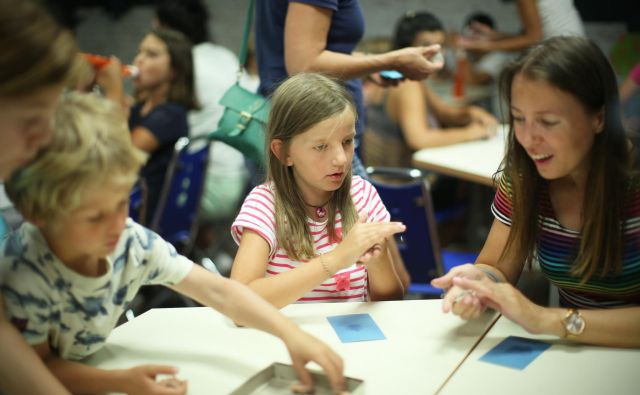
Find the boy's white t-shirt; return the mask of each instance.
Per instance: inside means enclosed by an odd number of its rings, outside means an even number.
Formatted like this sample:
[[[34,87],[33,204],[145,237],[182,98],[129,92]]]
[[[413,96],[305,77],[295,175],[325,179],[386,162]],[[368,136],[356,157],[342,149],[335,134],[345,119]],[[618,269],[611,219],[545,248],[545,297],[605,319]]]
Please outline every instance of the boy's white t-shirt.
[[[248,229],[257,233],[268,243],[270,250],[265,277],[274,276],[293,269],[306,263],[305,261],[296,261],[289,257],[287,251],[278,244],[276,236],[275,221],[275,192],[272,184],[263,184],[254,188],[246,198],[240,212],[232,225],[231,232],[235,241],[239,244],[244,231]],[[343,269],[324,281],[297,301],[298,303],[313,302],[341,302],[364,301],[368,300],[368,272],[366,266],[354,262],[349,266]],[[365,214],[368,222],[386,222],[390,221],[390,215],[372,184],[358,176],[352,178],[351,195],[358,215]],[[340,241],[329,240],[327,225],[327,219],[321,222],[306,218],[313,240],[314,248],[317,254],[325,254],[336,248]],[[338,235],[342,236],[342,220],[339,212],[336,217],[335,230]]]
[[[119,319],[142,285],[151,284],[171,285],[181,282],[192,269],[192,262],[176,252],[175,248],[155,233],[128,219],[124,230],[113,253],[107,257],[108,265],[107,272],[99,277],[88,277],[71,270],[55,257],[39,229],[29,223],[25,223],[4,242],[0,250],[0,283],[7,317],[20,331],[29,344],[34,345],[48,341],[52,352],[64,359],[78,360],[88,356],[100,349]]]

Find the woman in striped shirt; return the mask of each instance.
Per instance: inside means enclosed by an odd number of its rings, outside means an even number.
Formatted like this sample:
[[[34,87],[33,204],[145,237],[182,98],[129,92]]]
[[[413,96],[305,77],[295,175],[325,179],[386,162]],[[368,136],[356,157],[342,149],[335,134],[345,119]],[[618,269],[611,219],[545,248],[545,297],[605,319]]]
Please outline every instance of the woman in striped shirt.
[[[492,207],[495,219],[487,240],[475,264],[460,267],[433,281],[433,285],[449,289],[442,308],[466,319],[476,318],[486,306],[494,308],[532,333],[552,334],[591,344],[621,347],[640,347],[640,176],[633,162],[633,148],[622,127],[615,74],[605,56],[594,43],[578,37],[556,37],[541,43],[506,69],[501,80],[501,87],[510,109],[510,137],[497,192]],[[536,305],[523,296],[514,286],[524,266],[538,261],[543,272],[559,289],[561,308],[548,308]]]
[[[351,178],[351,160],[354,153],[356,110],[349,93],[337,82],[321,74],[303,73],[289,78],[274,92],[267,130],[267,145],[269,150],[268,181],[254,188],[246,198],[240,212],[232,226],[232,234],[239,246],[230,277],[246,284],[278,308],[294,302],[324,302],[359,301],[402,298],[404,290],[398,271],[388,253],[385,238],[404,230],[404,224],[389,222],[389,214],[373,186],[358,176]]]

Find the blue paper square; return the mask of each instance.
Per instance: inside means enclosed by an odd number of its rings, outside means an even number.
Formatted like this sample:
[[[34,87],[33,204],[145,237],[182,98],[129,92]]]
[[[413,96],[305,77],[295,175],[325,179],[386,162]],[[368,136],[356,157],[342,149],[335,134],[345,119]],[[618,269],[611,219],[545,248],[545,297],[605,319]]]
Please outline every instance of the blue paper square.
[[[480,358],[483,361],[508,367],[520,370],[525,368],[544,351],[549,348],[552,344],[536,340],[513,336],[509,336]]]
[[[349,315],[331,316],[327,318],[340,339],[344,343],[377,340],[382,340],[387,339],[369,314],[351,314]]]

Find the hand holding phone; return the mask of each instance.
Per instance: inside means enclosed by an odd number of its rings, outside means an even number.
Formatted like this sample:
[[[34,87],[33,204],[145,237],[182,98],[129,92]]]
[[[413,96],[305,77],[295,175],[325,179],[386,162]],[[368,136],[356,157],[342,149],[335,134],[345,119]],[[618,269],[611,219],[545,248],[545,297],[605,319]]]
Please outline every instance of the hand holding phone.
[[[395,70],[384,70],[379,72],[380,76],[385,79],[392,80],[402,80],[404,79],[404,75],[400,72]]]

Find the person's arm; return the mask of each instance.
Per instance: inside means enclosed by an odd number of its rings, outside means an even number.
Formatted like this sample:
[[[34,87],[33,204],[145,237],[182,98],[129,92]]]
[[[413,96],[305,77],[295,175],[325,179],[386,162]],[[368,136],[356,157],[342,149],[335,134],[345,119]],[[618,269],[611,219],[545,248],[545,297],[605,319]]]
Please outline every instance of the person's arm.
[[[640,89],[640,64],[637,64],[632,70],[627,78],[623,82],[620,87],[620,102],[624,104]]]
[[[449,145],[483,138],[488,136],[487,129],[475,124],[460,128],[436,129],[429,127],[427,120],[428,105],[422,84],[418,82],[407,81],[394,88],[389,94],[387,110],[394,121],[398,123],[408,147],[413,151],[425,148]]]
[[[427,59],[439,51],[439,46],[406,48],[381,54],[356,56],[327,50],[327,37],[331,26],[332,10],[302,3],[290,2],[288,8],[284,31],[285,63],[289,75],[310,71],[327,73],[342,79],[350,79],[363,77],[375,72],[387,69],[394,69],[403,73],[406,78],[418,80],[426,78],[433,72],[441,68],[442,64],[431,63]]]
[[[336,267],[336,271],[342,268],[335,259],[324,253],[322,260],[318,257],[296,268],[274,276],[265,277],[269,256],[269,245],[259,234],[249,229],[244,229],[242,237],[232,267],[231,278],[247,285],[265,299],[276,307],[281,308],[296,301],[329,277],[323,266]]]
[[[344,240],[332,251],[310,260],[304,264],[275,276],[265,277],[269,254],[269,244],[257,233],[245,228],[232,268],[231,278],[247,285],[261,296],[278,308],[282,307],[295,302],[338,271],[349,266],[358,259],[366,263],[369,259],[379,258],[379,252],[367,257],[367,251],[373,246],[380,243],[387,237],[404,230],[404,226],[396,222],[390,223],[359,223],[355,225]]]
[[[389,242],[385,241],[380,246],[382,252],[378,257],[367,262],[368,277],[369,295],[371,301],[388,300],[393,300],[402,299],[406,291],[406,289],[397,270],[390,252],[389,251]]]
[[[124,90],[123,77],[121,73],[122,65],[118,58],[111,57],[109,63],[96,71],[96,75],[95,79],[96,83],[102,90],[105,97],[119,105],[122,109],[125,118],[128,118],[130,105],[129,104],[128,98],[125,94]]]
[[[474,280],[487,280],[515,284],[520,276],[524,264],[510,257],[500,258],[505,246],[511,228],[495,218],[484,245],[475,263],[455,267],[443,276],[433,280],[431,285],[448,290],[443,301],[443,313],[452,312],[464,319],[476,319],[488,306],[478,298],[471,295],[453,282],[456,277],[462,277]]]
[[[334,389],[342,389],[344,385],[343,366],[341,358],[325,344],[302,330],[294,323],[281,314],[277,309],[239,282],[212,273],[195,264],[192,269],[183,280],[170,288],[190,297],[204,305],[214,308],[243,326],[249,326],[272,334],[282,339],[287,347],[300,380],[306,386],[312,386],[313,382],[311,377],[304,367],[307,362],[314,361],[324,369]]]
[[[134,128],[131,132],[132,144],[141,150],[146,152],[151,153],[158,149],[159,145],[160,145],[158,140],[154,134],[146,127],[139,126]]]
[[[390,237],[387,242],[390,258],[393,262],[395,271],[397,273],[400,280],[405,291],[409,288],[411,282],[411,278],[409,273],[406,267],[403,259],[400,253],[395,237]]]
[[[2,298],[0,298],[0,351],[0,392],[9,395],[19,395],[28,393],[35,395],[66,395],[70,393],[54,377],[34,352],[22,338],[16,329],[5,319]]]
[[[469,50],[482,52],[497,51],[517,51],[525,49],[541,41],[543,37],[542,24],[537,5],[535,0],[517,0],[517,4],[518,12],[522,26],[523,31],[520,35],[506,36],[493,40],[484,40],[462,39],[457,43],[462,47]]]
[[[465,128],[474,122],[487,128],[487,136],[483,137],[488,137],[489,132],[495,130],[497,123],[496,118],[481,108],[473,105],[463,106],[456,106],[447,103],[436,94],[430,87],[423,85],[424,92],[428,105],[432,110],[439,122],[447,126],[454,126]],[[451,131],[450,127],[446,131]]]
[[[534,334],[547,334],[565,338],[566,330],[562,321],[568,310],[563,308],[550,308],[537,305],[529,300],[510,283],[495,283],[487,279],[475,280],[460,277],[454,280],[455,285],[474,292],[477,297],[512,321],[523,327],[527,331]],[[585,321],[586,325],[584,331],[579,335],[568,338],[577,342],[602,346],[640,348],[640,307],[629,307],[627,308],[579,310]]]
[[[97,368],[77,362],[61,359],[52,353],[47,342],[32,346],[49,369],[64,385],[72,393],[96,393],[115,392],[133,394],[168,395],[181,395],[186,394],[187,387],[185,382],[174,378],[156,382],[156,375],[172,375],[178,372],[175,367],[158,365],[143,365],[128,369],[108,370]]]

